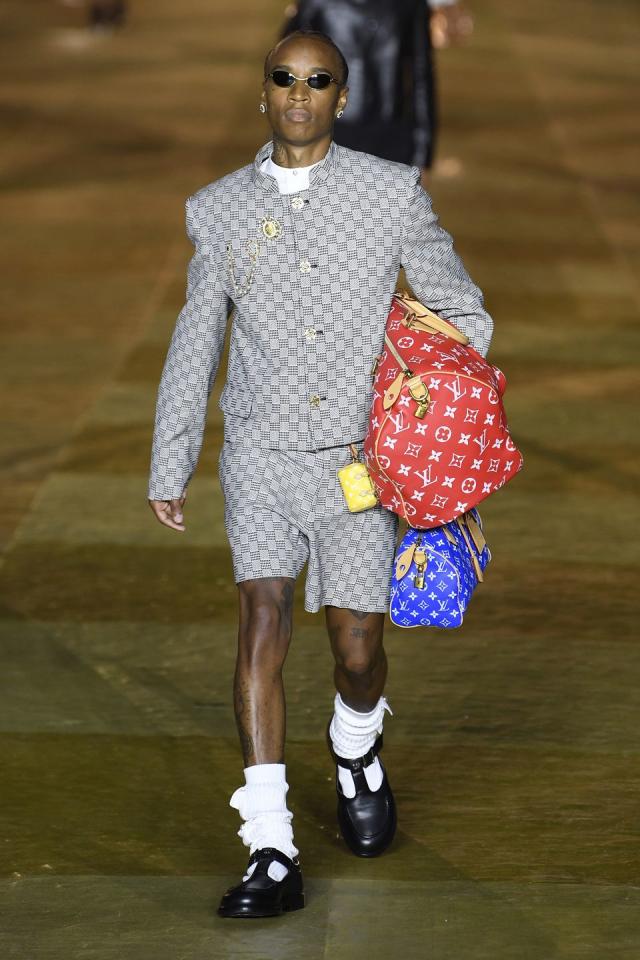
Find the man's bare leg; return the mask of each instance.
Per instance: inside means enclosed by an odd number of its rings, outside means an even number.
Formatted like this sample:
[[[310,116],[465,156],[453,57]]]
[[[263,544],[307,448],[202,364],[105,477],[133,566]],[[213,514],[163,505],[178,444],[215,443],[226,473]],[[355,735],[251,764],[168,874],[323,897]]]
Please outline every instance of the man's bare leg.
[[[360,712],[370,711],[382,696],[387,674],[387,659],[383,644],[384,613],[366,613],[327,605],[325,614],[331,647],[335,661],[334,679],[336,688],[347,705]]]
[[[295,858],[299,852],[294,842],[291,813],[286,804],[287,783],[284,750],[286,720],[282,670],[291,640],[294,579],[279,577],[255,579],[239,583],[239,622],[238,649],[234,685],[234,707],[243,755],[245,784],[234,792],[229,805],[237,809],[243,822],[239,834],[250,851],[249,862],[241,883],[229,889],[222,899],[218,912],[223,917],[269,916],[304,907],[304,893],[301,869]],[[271,883],[265,887],[265,873]]]
[[[294,579],[285,577],[270,577],[244,581],[239,584],[239,622],[238,649],[234,682],[234,708],[245,768],[256,764],[284,763],[284,749],[286,726],[286,711],[282,672],[291,639]]]

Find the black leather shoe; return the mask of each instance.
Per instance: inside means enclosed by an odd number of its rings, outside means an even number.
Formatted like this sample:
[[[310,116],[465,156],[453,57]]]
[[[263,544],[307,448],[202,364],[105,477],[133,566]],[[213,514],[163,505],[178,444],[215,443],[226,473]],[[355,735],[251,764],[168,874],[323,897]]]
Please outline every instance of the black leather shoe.
[[[371,749],[362,757],[352,760],[343,758],[336,755],[329,736],[328,741],[331,753],[337,765],[350,770],[354,780],[356,792],[354,798],[347,798],[342,791],[336,769],[337,813],[338,823],[343,837],[352,852],[361,857],[371,857],[379,855],[390,845],[396,832],[397,818],[394,797],[384,767],[382,784],[375,792],[369,788],[364,771],[375,759],[383,745],[383,737],[381,733]]]
[[[224,894],[217,912],[219,916],[230,918],[258,918],[281,915],[282,913],[303,908],[305,903],[302,874],[298,860],[291,859],[275,848],[263,848],[254,852],[247,864],[258,863],[250,878],[231,888]],[[267,873],[269,864],[275,860],[284,865],[289,871],[281,881],[274,881]]]

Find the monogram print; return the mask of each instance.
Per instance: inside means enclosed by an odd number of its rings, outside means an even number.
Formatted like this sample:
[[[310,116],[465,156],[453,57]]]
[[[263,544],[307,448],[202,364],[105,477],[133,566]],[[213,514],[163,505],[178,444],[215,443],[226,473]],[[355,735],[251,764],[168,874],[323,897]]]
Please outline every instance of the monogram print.
[[[446,534],[443,526],[422,530],[410,528],[397,548],[391,585],[390,618],[395,625],[407,628],[422,626],[453,628],[461,626],[465,612],[478,582],[471,553],[473,551],[482,572],[492,558],[487,545],[479,552],[470,536],[464,536],[456,522],[446,524]],[[402,577],[398,575],[397,559],[413,549],[411,564]],[[474,509],[470,514],[480,527],[482,521]],[[417,562],[422,550],[425,560],[423,565]]]
[[[426,529],[447,523],[499,489],[522,468],[523,459],[509,434],[502,401],[506,381],[503,373],[488,363],[473,347],[458,344],[444,333],[413,329],[409,337],[403,320],[407,311],[401,300],[394,296],[385,332],[393,347],[386,346],[380,358],[373,386],[374,398],[363,454],[380,503],[411,522],[412,527]],[[400,360],[409,368],[395,401],[390,398],[385,409],[385,386],[397,379],[402,372]],[[420,403],[424,387],[428,392],[428,401]],[[428,486],[429,496],[423,494]]]

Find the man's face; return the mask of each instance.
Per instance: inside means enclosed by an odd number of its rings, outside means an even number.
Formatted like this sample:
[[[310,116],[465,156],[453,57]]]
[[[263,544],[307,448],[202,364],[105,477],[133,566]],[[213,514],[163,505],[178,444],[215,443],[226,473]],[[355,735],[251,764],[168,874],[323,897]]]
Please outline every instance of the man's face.
[[[268,77],[263,84],[262,102],[267,106],[267,115],[276,139],[294,146],[307,146],[331,134],[336,112],[346,104],[347,90],[334,82],[322,90],[311,89],[303,80],[298,80],[290,87],[279,87]],[[296,76],[305,78],[319,72],[328,73],[338,81],[342,81],[340,61],[332,49],[320,41],[304,38],[295,38],[289,41],[285,40],[276,47],[267,66],[268,72],[278,69],[284,70]]]

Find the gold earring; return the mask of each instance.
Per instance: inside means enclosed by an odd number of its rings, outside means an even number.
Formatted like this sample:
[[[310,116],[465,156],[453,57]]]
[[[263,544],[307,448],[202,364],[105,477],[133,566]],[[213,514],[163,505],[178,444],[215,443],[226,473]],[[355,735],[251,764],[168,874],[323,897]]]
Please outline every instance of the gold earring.
[[[264,103],[260,103],[259,107],[259,111],[263,114],[265,114],[267,110],[266,106]]]
[[[339,109],[336,115],[338,117],[336,118],[341,118],[343,116],[344,112],[344,110],[343,109]]]

